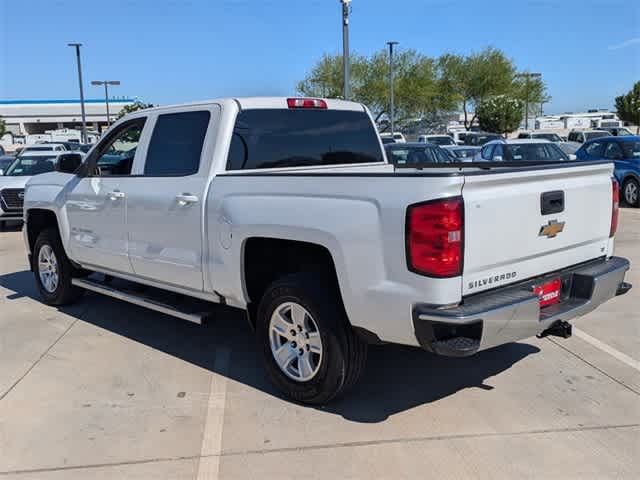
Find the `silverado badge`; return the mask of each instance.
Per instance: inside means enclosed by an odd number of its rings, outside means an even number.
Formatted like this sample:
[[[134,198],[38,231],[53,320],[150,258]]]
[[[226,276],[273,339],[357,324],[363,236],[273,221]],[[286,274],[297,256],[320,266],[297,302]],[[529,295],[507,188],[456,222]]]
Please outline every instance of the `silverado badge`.
[[[565,222],[559,222],[555,220],[550,220],[547,225],[542,225],[539,232],[539,236],[545,236],[548,238],[552,238],[556,237],[558,233],[562,232],[564,228]]]

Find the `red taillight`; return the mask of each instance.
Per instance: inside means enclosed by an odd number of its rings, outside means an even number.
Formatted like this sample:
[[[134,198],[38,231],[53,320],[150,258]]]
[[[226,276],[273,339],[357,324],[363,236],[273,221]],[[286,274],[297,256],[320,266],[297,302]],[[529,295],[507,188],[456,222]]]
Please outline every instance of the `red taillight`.
[[[463,259],[464,221],[464,205],[462,197],[453,197],[412,205],[407,208],[406,229],[406,243],[408,267],[413,272],[432,277],[453,277],[461,275]]]
[[[614,236],[617,230],[618,222],[619,210],[620,196],[619,189],[619,185],[616,179],[612,177],[612,209],[610,231],[610,237]]]
[[[305,98],[288,98],[287,101],[288,107],[292,109],[296,108],[323,109],[327,109],[327,105],[325,101],[321,99]]]

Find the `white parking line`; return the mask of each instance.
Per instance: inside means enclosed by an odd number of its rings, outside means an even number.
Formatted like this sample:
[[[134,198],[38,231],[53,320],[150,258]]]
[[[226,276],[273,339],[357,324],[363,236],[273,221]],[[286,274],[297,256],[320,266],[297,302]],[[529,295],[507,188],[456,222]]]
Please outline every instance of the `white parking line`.
[[[635,369],[640,372],[640,362],[634,359],[593,337],[581,330],[573,327],[573,334],[578,337],[597,348],[609,354],[618,360]]]
[[[211,379],[210,390],[201,449],[201,456],[198,467],[197,480],[217,480],[218,478],[223,429],[226,398],[226,388],[227,382],[226,375],[228,370],[230,354],[230,349],[222,348],[217,351],[214,363],[214,372]]]

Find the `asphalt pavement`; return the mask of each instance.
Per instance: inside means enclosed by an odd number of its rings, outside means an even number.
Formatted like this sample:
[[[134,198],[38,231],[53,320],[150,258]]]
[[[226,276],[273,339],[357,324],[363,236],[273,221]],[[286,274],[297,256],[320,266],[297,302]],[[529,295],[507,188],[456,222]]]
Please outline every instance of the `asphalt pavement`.
[[[640,479],[640,210],[622,209],[615,253],[630,258],[633,266],[627,278],[636,288],[575,322],[572,339],[534,338],[496,348],[465,359],[440,358],[415,349],[395,346],[373,347],[363,379],[349,396],[322,409],[297,405],[281,397],[268,382],[253,338],[242,313],[221,308],[207,325],[199,326],[95,294],[87,294],[78,304],[60,309],[45,306],[39,301],[32,274],[28,270],[19,226],[0,231],[0,478],[23,479],[286,479],[467,479],[537,478],[578,479]]]

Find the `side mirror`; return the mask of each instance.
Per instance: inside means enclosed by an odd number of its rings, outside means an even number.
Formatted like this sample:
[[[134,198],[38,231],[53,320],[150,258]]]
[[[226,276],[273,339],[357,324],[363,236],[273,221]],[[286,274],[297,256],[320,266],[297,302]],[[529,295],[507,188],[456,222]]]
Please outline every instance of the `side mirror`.
[[[497,155],[493,157],[492,161],[497,162],[503,161],[503,157],[499,155]]]
[[[568,154],[569,159],[570,161],[574,161],[577,160],[577,156],[574,154]]]
[[[77,170],[82,163],[84,157],[78,153],[69,152],[58,155],[56,166],[55,170],[62,173],[66,173],[73,174]]]

